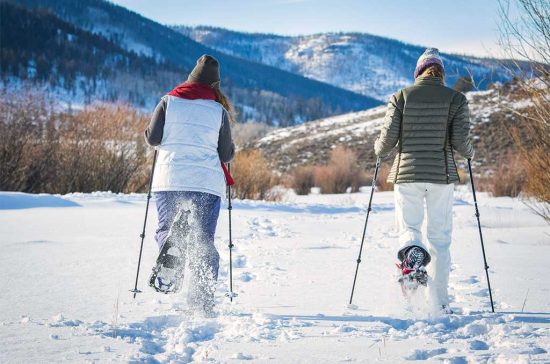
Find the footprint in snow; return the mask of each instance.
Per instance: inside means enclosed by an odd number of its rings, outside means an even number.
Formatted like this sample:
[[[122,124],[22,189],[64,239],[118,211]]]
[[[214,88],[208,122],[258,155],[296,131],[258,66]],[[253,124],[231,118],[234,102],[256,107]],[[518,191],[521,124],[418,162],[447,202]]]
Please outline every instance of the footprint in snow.
[[[546,350],[540,347],[533,347],[535,348],[531,348],[528,350],[522,351],[521,354],[528,355],[535,355],[546,354],[547,352]]]
[[[473,350],[488,350],[489,348],[486,342],[479,340],[474,340],[470,342],[470,349]]]
[[[488,325],[486,321],[487,320],[478,320],[466,325],[458,330],[457,331],[458,333],[467,337],[473,337],[483,335],[487,333],[489,329]],[[482,344],[477,344],[480,345]]]
[[[454,364],[468,364],[468,360],[465,357],[461,356],[457,356],[459,357],[448,358],[450,359],[445,359],[445,363]]]
[[[318,250],[337,249],[347,249],[347,248],[333,244],[328,244],[326,245],[307,247],[303,249],[310,250]]]
[[[349,333],[357,331],[357,328],[354,326],[348,325],[342,324],[344,325],[340,325],[331,331],[332,334],[342,334]]]
[[[220,331],[220,327],[218,323],[214,322],[208,322],[199,324],[191,322],[184,321],[176,328],[169,329],[164,331],[165,342],[161,352],[154,356],[154,360],[162,362],[180,362],[187,363],[193,361],[193,356],[202,343],[213,339],[216,334]]]
[[[255,277],[254,275],[249,272],[245,272],[241,274],[239,278],[242,282],[248,282],[252,281]]]
[[[478,280],[477,276],[471,276],[468,278],[460,281],[460,283],[469,284],[474,284],[479,283],[479,278]]]
[[[278,237],[286,234],[281,234],[280,228],[276,224],[275,222],[270,219],[266,218],[260,218],[256,217],[248,220],[249,229],[254,233],[256,233],[265,236],[274,237]]]
[[[475,292],[472,294],[473,296],[482,297],[486,297],[490,294],[489,293],[488,289],[482,289],[482,290]]]
[[[59,315],[53,316],[48,324],[49,327],[74,327],[79,326],[84,323],[83,322],[79,320],[68,320],[60,313]]]
[[[246,354],[240,352],[233,354],[231,357],[231,359],[240,360],[253,360],[254,358],[252,355]]]
[[[233,264],[235,268],[245,268],[247,264],[247,260],[245,256],[243,255],[241,255],[234,258]]]
[[[405,358],[405,359],[410,360],[426,360],[438,355],[444,354],[448,351],[444,348],[437,348],[439,349],[429,350],[422,350],[418,349]]]

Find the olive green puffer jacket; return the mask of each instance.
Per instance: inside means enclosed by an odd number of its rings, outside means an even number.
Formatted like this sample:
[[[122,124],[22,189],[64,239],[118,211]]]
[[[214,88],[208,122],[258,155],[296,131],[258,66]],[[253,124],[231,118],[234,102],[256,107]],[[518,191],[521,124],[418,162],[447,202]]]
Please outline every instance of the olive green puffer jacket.
[[[469,136],[470,120],[467,98],[461,93],[444,86],[441,78],[433,77],[419,77],[413,86],[404,89],[393,95],[390,99],[385,117],[385,122],[379,138],[375,141],[375,153],[381,157],[386,156],[397,145],[398,151],[387,181],[394,183],[427,182],[445,184],[460,182],[453,154],[454,149],[465,158],[473,158],[474,152]]]

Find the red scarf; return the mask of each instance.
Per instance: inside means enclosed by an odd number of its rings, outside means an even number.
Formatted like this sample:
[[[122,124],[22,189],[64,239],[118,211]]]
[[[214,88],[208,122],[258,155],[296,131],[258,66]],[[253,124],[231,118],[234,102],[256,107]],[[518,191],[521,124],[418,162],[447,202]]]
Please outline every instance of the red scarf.
[[[213,88],[209,85],[198,83],[182,83],[169,92],[168,95],[190,100],[203,99],[212,100],[216,100],[216,95]]]
[[[199,83],[182,83],[169,92],[168,95],[190,100],[202,99],[211,100],[216,100],[217,98],[213,88],[208,85]],[[234,180],[223,162],[222,167],[225,177],[227,186],[230,186],[234,184]]]

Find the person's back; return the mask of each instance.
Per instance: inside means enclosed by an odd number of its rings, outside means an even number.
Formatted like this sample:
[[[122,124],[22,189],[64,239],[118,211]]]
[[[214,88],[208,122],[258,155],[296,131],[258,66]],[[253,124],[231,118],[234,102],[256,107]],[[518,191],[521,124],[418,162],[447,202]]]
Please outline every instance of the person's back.
[[[226,183],[230,184],[231,178],[224,164],[232,160],[235,150],[231,135],[230,122],[232,114],[232,105],[220,89],[219,63],[213,56],[202,55],[185,82],[179,85],[162,98],[155,110],[144,136],[148,144],[156,147],[158,152],[151,189],[154,193],[158,214],[158,228],[155,235],[160,253],[149,283],[159,292],[175,292],[180,289],[185,265],[188,261],[190,277],[187,301],[191,312],[213,316],[215,283],[219,268],[219,256],[214,241],[221,200],[225,197]]]
[[[162,143],[158,146],[159,152],[155,174],[153,181],[153,191],[192,191],[209,193],[217,196],[224,197],[226,185],[218,150],[220,129],[224,120],[224,110],[222,105],[213,100],[202,99],[190,100],[175,96],[168,95],[164,97],[166,101],[166,109]]]
[[[424,182],[441,183],[445,184],[458,182],[459,178],[453,154],[453,149],[469,159],[473,153],[473,148],[469,139],[469,114],[466,97],[461,93],[444,86],[442,77],[426,76],[421,76],[416,79],[415,85],[404,89],[392,96],[391,104],[395,106],[390,126],[375,143],[375,150],[377,155],[386,155],[399,143],[399,149],[387,181],[395,183]]]
[[[428,49],[419,59],[415,72],[415,85],[399,91],[390,98],[384,126],[379,137],[375,143],[375,153],[381,157],[386,156],[397,146],[398,150],[387,181],[395,184],[396,221],[398,225],[400,246],[398,257],[401,261],[400,266],[404,275],[419,269],[428,264],[433,257],[434,262],[431,266],[436,294],[440,305],[447,309],[448,305],[448,296],[447,291],[450,262],[449,246],[451,242],[452,222],[453,184],[460,181],[453,153],[453,149],[466,158],[472,158],[474,153],[469,136],[469,111],[466,97],[461,93],[444,86],[444,68],[437,49]],[[424,201],[426,204],[429,248],[425,249],[421,231],[424,215]]]

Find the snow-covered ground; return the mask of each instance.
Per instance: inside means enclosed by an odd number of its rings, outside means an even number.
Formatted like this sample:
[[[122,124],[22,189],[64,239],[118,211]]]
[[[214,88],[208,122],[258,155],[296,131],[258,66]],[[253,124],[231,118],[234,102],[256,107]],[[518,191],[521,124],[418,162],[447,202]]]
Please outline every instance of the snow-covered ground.
[[[159,295],[145,285],[157,252],[153,237],[156,214],[152,205],[139,286],[144,292],[134,300],[128,290],[133,287],[145,201],[145,195],[81,194],[58,196],[0,192],[0,324],[0,363],[62,362],[218,362],[295,363],[380,362],[395,363],[423,360],[452,363],[550,363],[550,227],[518,200],[480,195],[480,209],[497,313],[491,314],[475,218],[470,193],[463,186],[456,194],[454,210],[453,266],[450,279],[453,315],[438,316],[419,292],[411,305],[405,304],[394,276],[396,240],[393,224],[392,192],[376,193],[354,300],[358,308],[347,308],[369,193],[341,195],[290,197],[282,203],[236,201],[234,212],[234,285],[239,295],[232,304],[223,296],[227,288],[227,210],[222,211],[216,239],[223,260],[217,295],[219,316],[210,320],[185,316],[185,292],[172,296]]]

